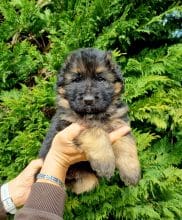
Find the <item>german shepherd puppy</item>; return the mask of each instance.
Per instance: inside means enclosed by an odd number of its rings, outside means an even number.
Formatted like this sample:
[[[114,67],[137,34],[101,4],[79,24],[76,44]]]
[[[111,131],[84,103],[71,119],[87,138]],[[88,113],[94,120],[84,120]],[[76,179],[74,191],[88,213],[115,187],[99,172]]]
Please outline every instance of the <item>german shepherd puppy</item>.
[[[71,123],[76,122],[87,125],[87,129],[83,131],[75,141],[78,147],[83,149],[89,162],[81,162],[70,167],[67,173],[66,184],[71,190],[77,194],[92,190],[98,183],[98,176],[109,178],[114,174],[115,167],[119,170],[120,176],[126,185],[133,185],[137,184],[140,178],[140,164],[138,158],[136,144],[131,134],[126,135],[112,144],[109,139],[108,133],[129,123],[127,115],[128,109],[127,105],[123,103],[120,97],[124,87],[122,74],[118,65],[112,61],[111,53],[92,48],[86,48],[74,51],[68,57],[58,75],[57,88],[57,110],[52,120],[51,126],[43,143],[39,156],[44,158],[49,150],[53,139],[57,132],[63,129]]]

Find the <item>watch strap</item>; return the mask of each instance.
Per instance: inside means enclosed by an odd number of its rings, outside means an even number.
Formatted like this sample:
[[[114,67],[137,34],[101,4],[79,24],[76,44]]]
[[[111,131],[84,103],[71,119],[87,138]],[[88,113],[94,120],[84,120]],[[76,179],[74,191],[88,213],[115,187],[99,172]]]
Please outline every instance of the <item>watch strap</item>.
[[[4,207],[6,211],[7,212],[11,214],[15,214],[16,212],[16,207],[12,200],[11,196],[10,196],[8,187],[8,183],[6,183],[2,185],[1,188],[1,199]]]
[[[53,176],[41,173],[39,173],[36,177],[36,179],[43,179],[48,180],[57,184],[65,189],[65,184],[59,179]]]

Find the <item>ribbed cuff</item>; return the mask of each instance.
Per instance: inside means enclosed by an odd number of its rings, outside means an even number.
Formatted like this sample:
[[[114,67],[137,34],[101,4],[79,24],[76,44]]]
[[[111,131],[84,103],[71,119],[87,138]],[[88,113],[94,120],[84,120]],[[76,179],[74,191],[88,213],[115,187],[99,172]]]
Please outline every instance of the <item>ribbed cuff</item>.
[[[37,182],[38,183],[34,183],[32,187],[31,192],[27,201],[25,205],[24,206],[25,208],[29,208],[47,212],[55,214],[62,217],[63,216],[65,199],[66,199],[66,193],[64,189],[58,186],[51,184],[47,183],[43,183]]]

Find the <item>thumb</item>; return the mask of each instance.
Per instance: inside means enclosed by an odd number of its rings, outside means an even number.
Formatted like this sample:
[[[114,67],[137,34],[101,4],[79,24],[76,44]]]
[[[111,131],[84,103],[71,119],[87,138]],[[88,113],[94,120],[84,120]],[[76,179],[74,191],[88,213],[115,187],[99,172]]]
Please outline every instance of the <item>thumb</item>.
[[[82,125],[77,124],[79,123],[73,123],[67,127],[56,135],[60,138],[61,141],[65,140],[70,141],[71,141],[79,135],[81,131],[82,131],[86,128]]]
[[[24,172],[28,172],[33,174],[37,172],[42,166],[43,164],[43,160],[41,159],[34,159],[36,160],[32,160],[24,170]]]
[[[112,143],[116,141],[120,138],[124,136],[130,132],[131,130],[131,128],[127,126],[123,126],[125,127],[122,127],[110,133],[109,132],[109,136],[111,143]]]

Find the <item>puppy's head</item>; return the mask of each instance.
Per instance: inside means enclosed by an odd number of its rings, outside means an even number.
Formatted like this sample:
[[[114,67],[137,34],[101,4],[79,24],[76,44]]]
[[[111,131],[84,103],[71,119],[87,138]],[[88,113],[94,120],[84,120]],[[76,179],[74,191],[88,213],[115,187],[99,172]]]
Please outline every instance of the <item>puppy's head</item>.
[[[105,112],[112,102],[114,97],[120,94],[123,87],[123,81],[121,73],[118,66],[113,62],[111,57],[111,53],[91,48],[85,48],[73,52],[67,59],[65,63],[58,76],[58,89],[62,89],[64,92],[64,96],[68,101],[71,108],[73,110],[77,113],[82,115],[87,114],[96,114],[100,113]]]

